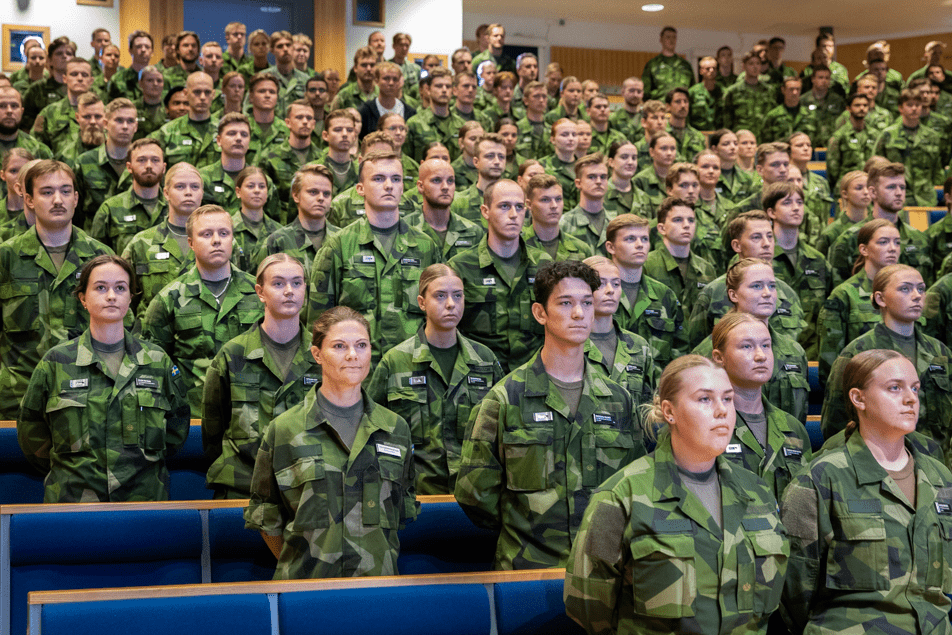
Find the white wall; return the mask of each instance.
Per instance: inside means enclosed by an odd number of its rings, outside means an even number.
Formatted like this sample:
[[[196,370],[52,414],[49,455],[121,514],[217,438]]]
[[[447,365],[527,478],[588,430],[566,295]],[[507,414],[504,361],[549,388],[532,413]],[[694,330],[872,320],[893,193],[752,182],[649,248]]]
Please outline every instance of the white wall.
[[[506,27],[506,40],[509,44],[539,47],[541,69],[550,61],[550,46],[557,46],[642,51],[660,51],[659,37],[660,29],[655,27],[575,21],[570,19],[565,26],[559,26],[556,19],[481,14],[468,12],[463,14],[463,34],[467,40],[475,40],[475,30],[480,24],[498,22]],[[732,46],[735,56],[735,65],[739,70],[741,55],[759,40],[768,39],[775,34],[746,34],[685,29],[678,29],[678,52],[693,63],[699,56],[712,55],[723,45]],[[785,59],[808,62],[814,46],[813,37],[785,37],[787,45]]]
[[[92,31],[96,28],[103,27],[110,31],[113,41],[122,48],[122,38],[119,28],[119,0],[115,0],[112,8],[78,5],[75,0],[2,0],[4,4],[2,23],[35,26],[49,26],[52,40],[65,34],[78,45],[78,55],[89,58],[93,52],[90,44]]]
[[[412,36],[411,54],[427,53],[451,55],[453,51],[461,46],[463,29],[462,0],[386,0],[386,28],[353,26],[352,4],[351,0],[343,0],[346,5],[347,33],[347,59],[349,68],[355,52],[359,47],[366,45],[369,35],[376,30],[382,30],[386,36],[387,46],[385,57],[389,59],[392,55],[391,41],[394,34],[400,32],[408,33]]]

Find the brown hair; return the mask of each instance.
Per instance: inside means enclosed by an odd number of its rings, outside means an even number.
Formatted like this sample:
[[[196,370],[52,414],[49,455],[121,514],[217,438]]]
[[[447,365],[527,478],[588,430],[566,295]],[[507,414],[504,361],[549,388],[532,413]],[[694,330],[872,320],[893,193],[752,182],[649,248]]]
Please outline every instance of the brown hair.
[[[221,135],[227,126],[238,123],[246,125],[249,129],[249,133],[251,129],[249,118],[245,114],[237,112],[231,112],[222,116],[218,123],[217,130],[217,134]]]
[[[657,220],[659,224],[663,224],[666,220],[668,213],[675,207],[685,207],[694,211],[694,205],[680,198],[676,197],[668,196],[662,202],[659,206],[657,212]]]
[[[889,178],[901,176],[905,176],[905,168],[904,164],[896,162],[889,162],[887,163],[875,163],[868,171],[868,186],[872,187],[875,186],[880,178]]]
[[[526,185],[525,190],[527,199],[532,198],[533,194],[538,190],[545,189],[561,185],[555,176],[545,173],[533,176]]]
[[[713,350],[717,350],[723,353],[727,348],[729,336],[734,329],[742,324],[747,323],[764,324],[761,320],[751,314],[734,310],[729,312],[722,317],[714,327],[711,335],[712,339]]]
[[[577,179],[582,179],[582,174],[584,169],[599,165],[607,167],[607,162],[605,156],[600,152],[595,152],[586,155],[580,158],[575,162],[574,169],[575,175]]]
[[[867,222],[859,229],[857,237],[857,247],[860,245],[868,245],[873,239],[876,232],[885,227],[895,227],[889,220],[879,218],[871,220]],[[866,257],[859,252],[851,272],[852,274],[856,274],[860,269],[864,268]]]
[[[606,240],[610,242],[614,242],[615,236],[619,230],[629,227],[647,228],[650,224],[648,220],[640,216],[634,214],[626,213],[617,216],[609,222],[606,228]]]
[[[395,152],[396,146],[392,137],[389,133],[380,130],[369,133],[363,140],[360,145],[361,155],[366,154],[368,149],[375,144],[382,144],[386,145]]]
[[[369,323],[363,315],[346,306],[337,306],[323,312],[313,324],[312,329],[312,346],[321,347],[325,337],[331,328],[336,324],[348,321],[355,321],[365,329],[369,340],[370,334],[370,330]]]
[[[876,293],[885,291],[891,279],[896,275],[902,272],[909,271],[919,273],[915,268],[904,264],[896,264],[886,266],[879,271],[872,282],[872,289],[870,301],[873,307],[881,312],[885,307],[876,301]]]
[[[26,171],[24,178],[23,185],[24,193],[28,194],[32,196],[36,179],[48,175],[60,172],[67,174],[71,180],[74,188],[76,187],[76,180],[75,173],[69,165],[60,161],[52,160],[40,160]]]
[[[899,352],[887,349],[873,349],[860,352],[849,360],[845,366],[842,378],[842,385],[845,398],[845,406],[849,421],[846,427],[846,433],[847,439],[858,427],[858,414],[849,394],[853,388],[865,390],[869,384],[873,373],[879,366],[891,360],[903,357]]]
[[[109,264],[115,264],[121,267],[127,274],[129,281],[130,296],[134,297],[138,295],[138,281],[133,266],[125,259],[119,256],[112,254],[101,254],[87,261],[83,266],[80,273],[79,279],[73,291],[73,295],[78,299],[86,293],[91,276],[94,269],[102,265]]]
[[[782,181],[767,185],[763,190],[761,201],[763,210],[774,209],[779,202],[794,194],[799,194],[802,200],[804,196],[802,188],[792,181]]]
[[[223,214],[229,217],[229,225],[232,225],[231,216],[228,211],[218,205],[210,204],[199,206],[188,218],[186,224],[186,231],[189,238],[192,238],[192,233],[194,225],[198,219],[204,216],[216,214]]]
[[[699,179],[699,169],[694,163],[680,162],[674,164],[670,167],[665,179],[665,186],[669,190],[675,186],[682,174],[691,173]]]
[[[726,233],[728,246],[734,240],[740,240],[750,221],[765,221],[772,224],[769,218],[765,212],[761,210],[752,210],[750,211],[741,213],[729,222]]]
[[[442,277],[450,276],[458,278],[462,281],[462,279],[458,272],[451,266],[443,263],[436,263],[426,267],[420,275],[418,283],[418,295],[425,297],[428,286],[435,280]]]
[[[726,274],[725,279],[726,290],[730,290],[737,291],[742,283],[747,269],[753,266],[760,265],[766,266],[772,268],[770,265],[761,260],[752,258],[740,258],[734,264],[730,266]]]
[[[333,175],[327,167],[323,165],[315,163],[309,163],[304,165],[296,171],[292,179],[291,186],[291,190],[292,196],[300,193],[303,186],[303,175],[309,175],[324,177],[329,181],[333,194],[334,182]]]
[[[6,171],[10,163],[15,158],[23,159],[28,162],[34,160],[35,156],[26,149],[18,147],[14,147],[4,153],[2,157],[2,162],[0,162],[0,170]]]
[[[264,170],[257,166],[245,166],[238,174],[235,179],[236,188],[240,188],[247,179],[248,178],[253,175],[259,175],[265,178],[267,184],[267,176]]]
[[[279,252],[270,255],[263,259],[259,264],[256,271],[256,285],[263,285],[265,281],[265,274],[268,268],[273,265],[282,262],[289,262],[298,265],[301,269],[306,280],[306,273],[303,264],[296,258],[285,252]]]

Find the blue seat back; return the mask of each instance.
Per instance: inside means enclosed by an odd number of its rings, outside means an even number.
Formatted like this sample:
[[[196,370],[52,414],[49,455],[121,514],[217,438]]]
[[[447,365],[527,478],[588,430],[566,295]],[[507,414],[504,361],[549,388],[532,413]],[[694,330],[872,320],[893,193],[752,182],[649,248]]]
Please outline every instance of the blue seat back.
[[[492,570],[497,537],[495,532],[479,528],[473,524],[459,505],[454,501],[423,504],[416,520],[399,532],[400,543],[399,570],[402,575],[437,573],[450,573]]]
[[[274,575],[276,560],[258,531],[244,529],[243,508],[211,509],[208,513],[209,543],[211,562],[211,583],[271,580]]]
[[[584,630],[566,615],[563,597],[564,580],[558,579],[497,584],[493,587],[497,628],[499,635],[584,635]]]

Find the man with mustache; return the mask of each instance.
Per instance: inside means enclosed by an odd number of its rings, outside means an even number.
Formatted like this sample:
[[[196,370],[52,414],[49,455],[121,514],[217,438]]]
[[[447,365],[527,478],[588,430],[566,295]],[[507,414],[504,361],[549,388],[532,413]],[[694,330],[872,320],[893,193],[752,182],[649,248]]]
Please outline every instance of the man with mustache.
[[[75,165],[78,158],[81,154],[99,147],[105,142],[105,107],[101,99],[96,93],[89,91],[79,96],[75,116],[78,123],[78,130],[70,134],[66,141],[55,154],[56,158],[70,165]]]
[[[160,190],[160,182],[166,167],[161,146],[153,139],[141,139],[132,143],[128,151],[126,167],[133,183],[130,188],[105,200],[94,216],[90,233],[95,238],[115,249],[118,253],[122,253],[135,234],[156,225],[167,209],[168,205]]]

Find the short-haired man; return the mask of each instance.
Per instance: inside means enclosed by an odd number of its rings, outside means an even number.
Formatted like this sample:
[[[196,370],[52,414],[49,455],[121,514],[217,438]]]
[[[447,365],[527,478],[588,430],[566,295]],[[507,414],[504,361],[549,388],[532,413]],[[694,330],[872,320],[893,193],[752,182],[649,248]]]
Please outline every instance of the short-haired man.
[[[816,47],[814,55],[830,69],[833,90],[843,96],[849,92],[849,74],[845,66],[835,60],[835,38],[831,32],[821,32],[816,38],[815,43]],[[814,71],[814,66],[810,65],[803,69],[801,76],[808,83]]]
[[[322,134],[324,127],[324,122],[328,113],[329,95],[328,83],[322,73],[315,73],[308,80],[306,84],[306,99],[313,109],[315,120],[314,130],[312,132],[312,140],[316,143],[319,148],[323,149],[323,143]]]
[[[544,251],[527,246],[521,235],[525,217],[525,194],[519,185],[512,181],[504,179],[494,183],[486,189],[480,211],[488,232],[476,246],[460,252],[449,262],[463,278],[465,294],[474,300],[466,306],[460,328],[465,335],[493,349],[504,369],[508,371],[526,362],[535,353],[542,341],[542,330],[527,312],[531,301],[531,285],[540,264],[551,259]]]
[[[329,169],[334,176],[334,191],[339,193],[355,185],[358,181],[358,165],[351,155],[351,148],[357,144],[357,123],[346,110],[334,110],[326,118],[322,137],[326,145],[319,161]]]
[[[197,65],[201,49],[201,41],[196,32],[184,30],[175,35],[175,47],[178,63],[168,68],[163,71],[166,86],[176,86],[185,84],[191,74],[203,70]]]
[[[24,114],[20,129],[27,130],[34,130],[34,122],[41,111],[49,105],[67,97],[67,87],[65,81],[67,70],[67,63],[76,56],[77,45],[64,35],[53,40],[47,48],[47,53],[49,68],[49,77],[31,84],[23,97]],[[91,85],[91,69],[90,71],[90,87]],[[75,96],[71,103],[75,104]]]
[[[651,250],[645,263],[644,270],[647,275],[665,285],[673,291],[682,306],[692,307],[702,288],[718,276],[712,263],[692,251],[692,245],[697,229],[693,203],[681,199],[668,196],[659,207],[657,215],[657,229],[663,244]]]
[[[378,88],[375,82],[375,69],[378,62],[378,55],[368,46],[357,48],[354,57],[354,69],[357,80],[353,83],[345,84],[335,96],[332,106],[333,110],[352,108],[359,109],[364,102],[375,99],[378,94]]]
[[[545,84],[538,82],[532,82],[524,88],[523,100],[525,107],[525,116],[517,121],[517,125],[519,137],[516,148],[516,152],[527,159],[541,159],[548,154],[549,150],[548,142],[549,130],[545,123],[545,119],[547,104],[547,93]]]
[[[140,96],[132,102],[136,108],[138,126],[134,138],[136,140],[150,135],[167,122],[166,113],[163,102],[164,78],[156,66],[150,65],[143,68],[140,73],[139,86]]]
[[[451,206],[455,196],[454,170],[451,165],[440,159],[429,159],[421,164],[416,185],[421,196],[422,204],[420,211],[408,214],[405,219],[407,224],[427,234],[439,248],[443,259],[448,260],[462,251],[476,246],[485,233],[482,225],[452,213]]]
[[[477,121],[468,121],[459,129],[459,145],[461,153],[451,164],[454,170],[456,186],[461,190],[465,189],[473,185],[478,180],[478,171],[474,164],[477,143],[486,132],[482,124]]]
[[[689,160],[693,159],[698,153],[705,149],[707,144],[705,136],[695,128],[688,124],[688,119],[690,111],[690,95],[687,87],[677,87],[672,89],[666,94],[665,101],[669,117],[666,131],[677,140],[679,155]]]
[[[271,146],[280,143],[289,133],[288,127],[282,119],[278,118],[278,105],[280,101],[280,89],[279,82],[273,73],[262,72],[254,75],[248,82],[248,97],[251,108],[251,115],[249,122],[251,129],[251,141],[247,158],[249,164],[256,164],[258,153]]]
[[[506,164],[506,153],[505,142],[498,133],[488,133],[481,136],[476,142],[473,162],[478,175],[475,183],[457,194],[451,206],[451,213],[476,223],[481,223],[485,226],[481,209],[485,204],[485,192],[494,184],[502,179]]]
[[[656,100],[649,100],[642,105],[641,116],[641,129],[642,133],[640,137],[632,141],[638,150],[638,165],[640,171],[652,166],[652,160],[649,151],[649,144],[652,136],[660,132],[667,130],[666,106],[663,102]]]
[[[723,89],[717,82],[717,60],[709,55],[699,59],[698,65],[699,81],[688,89],[690,105],[688,121],[693,128],[703,131],[710,131],[719,128],[723,120],[722,106],[723,102]]]
[[[203,182],[202,205],[217,205],[227,210],[236,210],[240,208],[235,180],[240,172],[246,167],[251,138],[249,119],[242,113],[228,113],[221,118],[217,127],[216,145],[221,148],[219,160],[200,169]],[[266,177],[268,197],[264,210],[269,217],[277,221],[283,220],[283,208],[276,189],[271,179]],[[248,257],[244,254],[235,254],[239,257]]]
[[[309,322],[330,307],[341,305],[350,307],[364,315],[370,323],[370,337],[373,344],[373,363],[378,362],[384,353],[416,333],[425,324],[425,316],[416,303],[409,301],[417,296],[417,285],[420,274],[428,265],[442,261],[439,248],[428,236],[400,219],[399,205],[403,189],[403,168],[398,154],[391,152],[369,153],[361,160],[357,192],[365,198],[365,215],[326,240],[311,268],[308,318]]]
[[[91,230],[93,217],[106,199],[130,186],[132,179],[127,169],[129,149],[137,128],[137,112],[132,102],[124,98],[119,98],[109,103],[105,108],[105,143],[94,149],[79,155],[75,163],[76,182],[80,196],[80,201],[73,223],[87,231]]]
[[[782,37],[774,36],[769,40],[766,52],[766,73],[769,83],[775,86],[781,86],[787,77],[798,77],[798,71],[784,64],[783,57],[786,46],[786,42]]]
[[[280,252],[284,252],[298,259],[304,266],[306,274],[309,270],[319,250],[328,237],[340,231],[338,227],[326,221],[331,204],[333,188],[333,178],[329,170],[323,165],[309,163],[304,165],[295,173],[291,183],[291,195],[296,211],[296,216],[291,223],[271,234],[258,243],[258,248],[251,262],[255,268],[268,256]]]
[[[952,210],[950,210],[938,221],[931,224],[925,233],[929,240],[931,251],[937,259],[941,259],[941,268],[938,264],[933,267],[934,276],[937,281],[952,270],[952,260],[949,256],[952,252]],[[948,177],[943,184],[943,203],[947,210],[952,206],[952,177]],[[950,332],[934,336],[943,341],[952,341],[952,337],[949,337]]]
[[[610,127],[610,104],[607,96],[601,93],[597,93],[586,102],[586,111],[591,119],[590,123],[592,130],[592,142],[587,152],[592,153],[597,152],[607,155],[612,145],[617,142],[627,143],[627,139],[623,133]]]
[[[756,210],[740,214],[727,225],[727,240],[738,258],[754,258],[772,265],[775,249],[775,243],[771,219],[762,210]],[[702,289],[693,307],[685,329],[688,341],[693,348],[701,343],[712,331],[715,324],[736,305],[727,297],[726,274],[717,278]],[[774,330],[796,340],[806,326],[803,309],[795,290],[781,280],[777,280],[777,307],[768,324]],[[793,415],[799,418],[799,411]]]
[[[454,75],[463,72],[472,71],[472,55],[468,48],[462,47],[453,51],[450,59],[451,65]]]
[[[176,45],[177,33],[169,33],[163,37],[161,42],[162,50],[162,59],[156,64],[163,72],[178,65],[178,59],[176,49]]]
[[[464,121],[478,121],[488,129],[491,125],[491,121],[475,111],[474,104],[479,87],[477,75],[471,71],[463,71],[454,75],[453,82],[453,92],[454,102],[452,112]]]
[[[937,111],[938,102],[941,91],[939,84],[926,78],[910,82],[910,87],[919,93],[921,100],[921,107],[919,124],[930,128],[940,135],[942,143],[942,152],[940,159],[943,165],[948,165],[952,150],[950,140],[952,136],[952,119],[947,115]]]
[[[246,25],[240,22],[231,22],[225,26],[225,38],[227,49],[223,54],[223,69],[225,73],[235,71],[237,71],[239,67],[246,59],[245,47],[247,34],[247,29]]]
[[[811,139],[815,147],[822,147],[839,126],[837,119],[845,109],[845,103],[842,96],[838,93],[830,90],[831,81],[831,72],[828,66],[815,64],[812,68],[812,80],[810,89],[800,96],[800,103],[807,108],[812,123],[813,135]],[[876,83],[871,81],[876,78],[870,78],[871,84]],[[875,91],[871,98],[875,97]]]
[[[564,209],[562,187],[556,177],[549,174],[538,174],[531,178],[525,188],[527,201],[531,215],[532,223],[523,229],[523,238],[527,246],[543,250],[554,260],[582,260],[594,254],[594,249],[585,241],[562,230],[560,224]]]
[[[574,261],[560,261],[540,266],[535,282],[535,301],[531,306],[532,315],[545,329],[542,348],[493,387],[474,412],[463,447],[455,495],[464,511],[478,525],[499,531],[495,562],[496,569],[564,567],[580,522],[578,510],[585,507],[597,486],[646,451],[630,393],[587,362],[584,350],[594,321],[594,292],[600,288],[600,277],[590,266]],[[544,452],[512,451],[518,440],[537,442],[547,439]],[[599,452],[589,452],[588,438],[599,439]]]
[[[505,45],[505,28],[500,24],[492,24],[487,28],[488,38],[488,48],[475,55],[472,61],[472,67],[477,68],[481,62],[489,60],[494,62],[498,72],[507,71],[515,73],[517,71],[514,60],[504,54],[502,49]]]
[[[878,95],[878,80],[873,76],[867,75],[856,81],[856,91],[866,95],[870,102],[866,123],[871,135],[876,136],[887,127],[895,122],[898,109],[894,111],[885,108],[876,103]],[[841,109],[840,113],[836,118],[830,134],[848,122],[849,113]]]
[[[36,116],[32,129],[33,136],[52,150],[54,155],[59,155],[67,144],[72,141],[79,129],[76,113],[80,95],[90,90],[93,81],[93,77],[88,60],[80,58],[72,58],[67,62],[63,78],[66,88],[66,96],[48,105]]]
[[[217,161],[219,153],[213,145],[217,131],[217,121],[213,121],[210,110],[214,89],[211,77],[200,71],[191,74],[185,82],[185,95],[188,101],[188,115],[170,121],[155,132],[151,136],[160,142],[165,151],[166,162],[170,167],[182,161],[200,168]]]
[[[215,86],[220,88],[220,81],[223,76],[222,70],[223,66],[223,57],[221,45],[217,42],[211,41],[202,45],[199,60],[199,65],[203,71],[211,77]]]
[[[253,326],[263,317],[262,305],[255,291],[254,277],[231,264],[233,242],[232,219],[227,211],[217,205],[203,205],[191,214],[187,222],[188,241],[195,259],[194,266],[163,288],[151,302],[142,322],[142,337],[164,349],[182,372],[192,417],[200,419],[205,372],[220,348],[227,342]]]
[[[420,67],[411,59],[409,59],[409,50],[412,43],[412,37],[406,33],[397,33],[393,35],[392,44],[394,55],[389,61],[397,64],[400,68],[404,78],[404,92],[411,97],[417,98],[420,76]]]
[[[642,125],[641,110],[644,97],[644,85],[641,79],[637,77],[627,77],[622,84],[622,94],[623,102],[621,107],[612,112],[609,118],[609,123],[612,128],[622,133],[630,140],[638,138],[643,135]]]
[[[650,250],[649,220],[633,214],[620,214],[610,221],[607,227],[605,249],[620,272],[622,295],[616,319],[620,326],[639,335],[648,341],[653,350],[655,361],[662,368],[674,358],[688,351],[683,328],[684,319],[681,305],[673,291],[663,284],[644,274],[644,265]]]
[[[137,30],[129,35],[128,40],[129,44],[128,51],[131,56],[132,60],[129,66],[119,68],[108,84],[108,96],[110,100],[120,97],[125,97],[134,101],[142,97],[142,91],[140,84],[141,74],[144,68],[150,65],[154,46],[152,37],[147,31]]]
[[[0,148],[4,152],[13,148],[21,148],[30,152],[35,158],[46,159],[52,158],[52,153],[48,147],[29,134],[19,129],[23,114],[21,94],[13,87],[0,87]]]
[[[762,125],[760,139],[765,142],[776,141],[785,141],[795,132],[801,132],[806,134],[812,139],[816,138],[817,134],[813,127],[814,121],[807,106],[801,105],[800,98],[802,83],[798,76],[789,76],[783,78],[780,90],[783,98],[783,102],[767,112]]]
[[[312,135],[316,122],[313,107],[306,100],[296,100],[288,106],[287,115],[284,121],[289,131],[287,140],[278,144],[273,144],[259,152],[256,163],[263,168],[277,188],[277,197],[284,210],[281,219],[285,220],[293,217],[296,208],[290,195],[291,182],[296,172],[302,165],[320,160],[321,148],[314,140]]]
[[[832,272],[824,256],[799,237],[805,214],[803,190],[794,183],[782,182],[765,187],[762,198],[762,207],[772,221],[775,247],[772,265],[778,280],[785,282],[797,292],[807,323],[798,340],[805,350],[809,359],[817,359],[819,342],[817,330],[820,311],[832,288]]]
[[[105,141],[105,107],[98,94],[88,91],[80,95],[77,101],[76,118],[78,125],[78,130],[71,133],[62,143],[59,151],[55,154],[56,158],[70,165],[74,165],[81,154],[99,148]]]
[[[647,62],[641,75],[644,86],[645,95],[647,99],[663,100],[668,91],[676,87],[690,87],[694,82],[693,69],[688,61],[676,53],[677,41],[677,30],[670,26],[665,26],[660,33],[661,53]]]
[[[774,183],[786,181],[790,167],[790,146],[784,142],[772,142],[758,145],[755,157],[755,170],[761,178],[760,187],[755,186],[751,194],[745,199],[739,202],[732,214],[736,215],[741,212],[761,209],[761,200],[763,188]]]
[[[532,53],[527,52],[519,55],[516,60],[517,70],[516,74],[518,79],[518,83],[513,92],[513,100],[518,103],[523,101],[523,90],[531,82],[539,81],[539,65],[538,58]]]
[[[286,112],[287,104],[291,102],[305,97],[305,88],[309,76],[306,72],[295,67],[293,36],[287,31],[282,30],[272,33],[270,40],[270,48],[276,64],[267,70],[277,81],[279,91],[277,109],[278,116],[283,116]]]
[[[303,33],[297,33],[292,37],[293,45],[293,49],[294,65],[296,69],[303,72],[310,77],[311,69],[307,66],[310,59],[311,50],[313,47],[313,41],[310,37]]]
[[[928,207],[937,205],[937,198],[934,186],[943,182],[941,157],[944,151],[942,139],[936,131],[919,123],[921,100],[919,94],[907,88],[900,95],[899,102],[900,121],[882,131],[874,147],[874,154],[882,156],[891,161],[904,164],[907,187],[914,205]]]
[[[49,349],[58,344],[79,336],[87,326],[88,314],[81,307],[74,290],[78,275],[85,262],[101,254],[113,254],[112,250],[73,225],[72,220],[78,201],[73,172],[65,163],[44,159],[32,166],[24,177],[24,201],[35,217],[35,226],[0,245],[0,292],[5,298],[0,327],[0,418],[17,419],[21,399],[27,388],[32,372]]]
[[[331,201],[330,210],[327,216],[328,221],[339,227],[345,227],[365,213],[364,209],[365,203],[364,196],[357,192],[356,178],[354,184],[342,190],[338,190]],[[387,132],[377,131],[366,136],[360,144],[360,148],[357,158],[357,165],[363,157],[377,152],[397,152],[397,146],[392,136]],[[404,167],[404,190],[408,186],[407,173],[408,167],[405,162],[405,157],[401,155],[401,162]],[[414,164],[413,169],[414,175],[418,170],[418,166]]]
[[[866,69],[855,78],[853,89],[855,91],[855,82],[862,77],[869,74],[877,78],[879,85],[879,90],[876,100],[877,104],[893,112],[898,111],[898,98],[904,83],[902,74],[888,66],[888,43],[882,40],[874,43],[868,47],[865,65]]]
[[[359,139],[361,140],[369,134],[377,130],[379,120],[383,115],[391,113],[399,114],[406,121],[416,114],[416,109],[400,99],[403,86],[403,74],[399,66],[392,62],[381,62],[376,65],[374,73],[378,92],[378,96],[363,103],[358,108],[362,121]]]
[[[900,263],[909,265],[920,271],[926,284],[931,284],[934,272],[940,263],[934,260],[929,238],[926,234],[916,229],[900,215],[906,202],[908,189],[905,166],[897,161],[873,167],[869,170],[868,185],[873,197],[870,219],[883,218],[893,223],[899,229],[901,244]],[[849,278],[858,250],[858,232],[864,223],[857,223],[840,235],[830,248],[828,260],[833,271],[833,286],[840,284]],[[943,258],[945,253],[935,254],[935,258]]]
[[[944,53],[947,47],[946,43],[938,41],[930,41],[924,45],[924,52],[921,59],[925,62],[924,66],[911,73],[906,80],[907,84],[916,78],[929,76],[929,71],[931,66],[938,66],[942,67],[942,61],[944,57]],[[943,77],[939,79],[943,90],[948,92],[952,83],[952,72],[943,67]]]
[[[775,102],[775,93],[768,85],[760,81],[761,58],[751,50],[743,56],[744,77],[726,90],[724,94],[723,115],[723,127],[733,130],[750,129],[759,140],[762,121],[768,111],[774,107]]]
[[[189,112],[189,99],[185,87],[179,86],[170,88],[164,95],[163,102],[165,108],[166,118],[164,124],[179,118],[185,117]]]
[[[453,79],[449,69],[436,68],[428,76],[429,85],[430,107],[419,111],[407,121],[408,132],[403,152],[418,162],[423,160],[426,148],[431,142],[439,141],[449,149],[451,158],[456,158],[459,153],[456,141],[459,128],[466,122],[449,108]]]
[[[574,167],[575,177],[574,184],[579,196],[579,204],[564,214],[559,224],[561,230],[568,235],[578,238],[587,244],[594,253],[605,254],[606,228],[611,217],[604,208],[604,197],[607,190],[609,177],[606,158],[600,153],[591,153],[577,160]]]
[[[11,85],[24,95],[32,83],[46,80],[49,76],[47,60],[47,53],[40,39],[26,39],[22,45],[24,67],[8,75]]]
[[[105,200],[95,213],[89,234],[114,249],[118,253],[123,253],[131,239],[138,233],[156,225],[165,213],[168,205],[160,190],[161,182],[166,167],[162,149],[154,139],[140,139],[129,145],[126,168],[131,176],[131,187]]]
[[[827,147],[827,173],[830,183],[836,187],[841,177],[850,171],[861,170],[866,162],[873,154],[877,136],[866,126],[866,119],[869,109],[870,101],[866,94],[854,93],[847,97],[847,110],[849,114],[849,122],[837,130],[829,140]]]
[[[731,47],[726,45],[720,47],[716,52],[717,68],[716,82],[724,91],[738,80],[738,75],[734,71],[734,66],[733,51]]]

